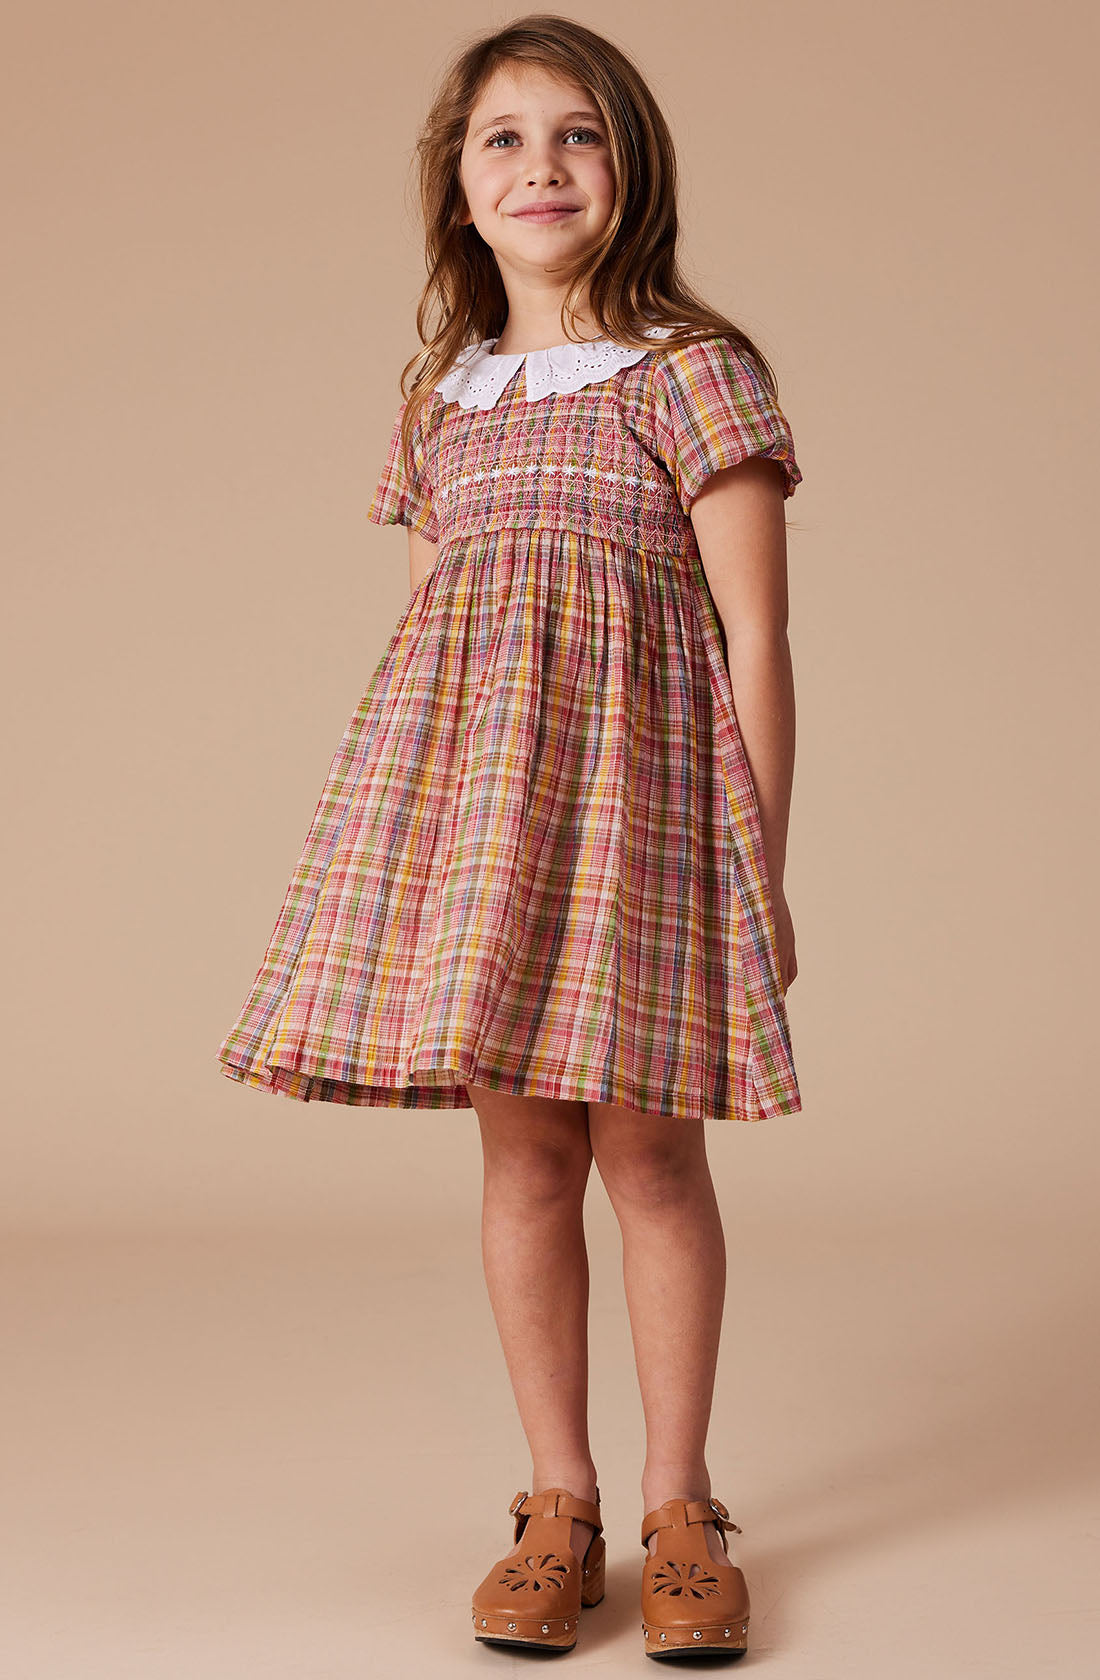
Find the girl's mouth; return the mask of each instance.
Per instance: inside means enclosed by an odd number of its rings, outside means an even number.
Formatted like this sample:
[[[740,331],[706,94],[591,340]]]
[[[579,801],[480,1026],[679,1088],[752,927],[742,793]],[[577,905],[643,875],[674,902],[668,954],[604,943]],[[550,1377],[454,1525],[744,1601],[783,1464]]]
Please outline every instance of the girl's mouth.
[[[517,218],[530,222],[547,223],[559,221],[578,213],[574,208],[550,209],[523,211],[514,213]]]

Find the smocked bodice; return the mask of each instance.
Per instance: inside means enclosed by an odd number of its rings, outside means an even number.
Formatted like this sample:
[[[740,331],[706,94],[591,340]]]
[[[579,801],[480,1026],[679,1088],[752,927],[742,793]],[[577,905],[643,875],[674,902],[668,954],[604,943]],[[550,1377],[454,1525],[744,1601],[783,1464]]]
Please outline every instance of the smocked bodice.
[[[729,340],[714,337],[672,351],[658,341],[652,350],[577,346],[567,355],[546,351],[500,358],[487,353],[492,339],[470,349],[429,395],[413,430],[412,471],[407,478],[399,442],[404,403],[394,423],[389,454],[368,516],[377,523],[401,522],[419,530],[432,543],[451,544],[498,529],[559,529],[661,554],[698,555],[690,507],[708,476],[753,454],[773,458],[783,469],[784,495],[790,495],[801,478],[787,421],[756,369]]]

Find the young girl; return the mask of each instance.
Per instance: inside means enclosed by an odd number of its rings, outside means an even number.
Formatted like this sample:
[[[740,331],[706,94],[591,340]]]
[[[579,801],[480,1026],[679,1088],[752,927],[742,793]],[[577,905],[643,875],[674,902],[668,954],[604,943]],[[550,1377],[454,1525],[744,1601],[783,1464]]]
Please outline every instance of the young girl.
[[[626,1292],[648,1437],[642,1487],[642,1643],[648,1653],[746,1648],[749,1606],[744,1576],[729,1555],[730,1512],[712,1494],[705,1452],[725,1288],[725,1243],[704,1145],[704,1121],[786,1116],[801,1109],[784,999],[797,965],[782,881],[794,751],[793,688],[788,640],[784,502],[801,478],[770,368],[748,336],[692,294],[678,270],[674,154],[664,119],[639,72],[614,45],[567,17],[532,15],[473,42],[447,72],[418,141],[429,275],[417,325],[435,302],[440,328],[404,371],[420,368],[398,413],[369,518],[408,527],[412,595],[338,748],[261,968],[218,1057],[228,1078],[304,1101],[476,1111],[484,1157],[483,1248],[487,1285],[532,1462],[529,1492],[512,1499],[513,1543],[473,1592],[475,1638],[565,1650],[576,1644],[580,1608],[603,1596],[604,1530],[587,1426],[587,1262],[581,1207],[593,1159],[622,1227]]]

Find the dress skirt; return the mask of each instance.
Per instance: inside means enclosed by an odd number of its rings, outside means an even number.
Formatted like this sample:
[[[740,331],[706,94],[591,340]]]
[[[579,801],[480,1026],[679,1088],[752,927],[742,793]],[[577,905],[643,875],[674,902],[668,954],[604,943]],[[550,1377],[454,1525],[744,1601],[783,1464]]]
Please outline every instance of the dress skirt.
[[[774,931],[753,788],[735,717],[718,622],[697,558],[645,553],[561,530],[504,530],[448,548],[412,596],[338,747],[271,940],[243,1011],[219,1052],[229,1078],[301,1099],[393,1107],[470,1108],[467,1082],[515,1093],[606,1102],[665,1116],[760,1119],[800,1107],[775,959]]]

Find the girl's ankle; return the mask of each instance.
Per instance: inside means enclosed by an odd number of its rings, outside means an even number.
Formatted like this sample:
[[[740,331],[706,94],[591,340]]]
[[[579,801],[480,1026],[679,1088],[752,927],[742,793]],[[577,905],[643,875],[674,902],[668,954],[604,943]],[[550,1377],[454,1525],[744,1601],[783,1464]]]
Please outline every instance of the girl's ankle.
[[[685,1474],[681,1472],[667,1474],[663,1473],[644,1477],[642,1484],[642,1499],[646,1510],[656,1509],[668,1500],[674,1498],[709,1500],[712,1492],[710,1477],[705,1473]]]
[[[570,1472],[560,1470],[554,1473],[537,1476],[532,1471],[532,1479],[529,1485],[531,1492],[536,1493],[552,1487],[564,1488],[575,1497],[597,1503],[598,1484],[595,1469]]]

